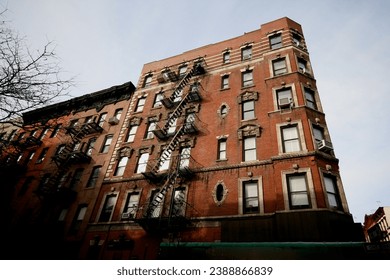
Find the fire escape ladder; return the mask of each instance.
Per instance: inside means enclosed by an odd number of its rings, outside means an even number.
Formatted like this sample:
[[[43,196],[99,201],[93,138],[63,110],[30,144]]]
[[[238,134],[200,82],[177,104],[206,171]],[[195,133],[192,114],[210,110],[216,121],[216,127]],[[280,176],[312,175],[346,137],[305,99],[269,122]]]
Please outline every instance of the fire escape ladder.
[[[156,218],[158,217],[153,217],[153,214],[156,208],[163,203],[165,197],[167,193],[176,183],[176,181],[179,175],[179,173],[175,171],[170,174],[167,179],[165,183],[159,192],[154,198],[151,202],[149,206],[144,214],[144,218]]]
[[[185,129],[184,130],[185,127],[183,126],[179,128],[173,137],[168,145],[166,146],[161,154],[161,155],[154,167],[152,168],[152,172],[157,173],[159,169],[163,163],[164,162],[170,158],[171,154],[175,149],[179,143],[182,135],[184,135]]]
[[[173,161],[165,182],[159,192],[155,195],[147,206],[142,216],[142,219],[147,220],[153,218],[162,218],[162,213],[156,211],[164,202],[165,197],[169,190],[174,188],[177,183],[177,180],[181,177],[185,178],[185,175],[181,169],[181,155],[175,160]],[[178,146],[183,135],[189,132],[188,123],[181,126],[175,133],[169,143],[162,152],[160,157],[149,173],[156,175],[163,164],[168,160],[170,160],[173,152]],[[193,92],[190,90],[182,96],[176,107],[169,116],[163,128],[159,130],[156,130],[156,135],[161,139],[166,139],[169,137],[168,132],[170,128],[174,125],[177,119],[183,114],[185,106],[191,101]],[[173,94],[162,103],[165,105],[169,103],[172,105],[165,107],[172,108],[176,98],[180,96],[184,88],[191,80],[192,76],[202,74],[205,72],[201,64],[199,62],[185,75],[174,90]],[[146,224],[144,224],[145,228],[151,228]],[[143,174],[148,177],[146,173]]]
[[[172,104],[174,103],[176,98],[179,97],[179,96],[184,88],[190,81],[195,72],[194,68],[193,68],[187,73],[186,73],[174,90],[172,95],[168,98],[170,103]]]

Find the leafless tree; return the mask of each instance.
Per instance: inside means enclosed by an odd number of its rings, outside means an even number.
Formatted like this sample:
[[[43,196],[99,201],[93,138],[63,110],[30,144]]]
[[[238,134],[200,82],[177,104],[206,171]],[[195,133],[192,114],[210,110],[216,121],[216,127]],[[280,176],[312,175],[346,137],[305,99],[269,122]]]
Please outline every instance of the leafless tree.
[[[65,79],[61,78],[62,71],[59,65],[59,60],[54,51],[54,47],[52,42],[48,42],[42,49],[33,52],[29,50],[25,38],[19,36],[17,32],[10,27],[9,22],[5,20],[5,15],[6,11],[0,12],[0,123],[8,123],[19,118],[25,112],[36,109],[49,104],[63,96],[67,96],[70,88],[73,84],[73,78]]]

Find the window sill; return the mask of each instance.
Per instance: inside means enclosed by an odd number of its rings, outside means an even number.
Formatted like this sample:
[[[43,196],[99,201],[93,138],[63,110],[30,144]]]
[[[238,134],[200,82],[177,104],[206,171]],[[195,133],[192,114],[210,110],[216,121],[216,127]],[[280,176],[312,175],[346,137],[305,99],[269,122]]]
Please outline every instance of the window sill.
[[[255,84],[251,84],[253,85],[243,86],[242,85],[241,90],[244,90],[250,88],[255,87]]]
[[[242,123],[253,122],[253,121],[257,121],[257,118],[251,118],[253,119],[249,119],[241,120]]]

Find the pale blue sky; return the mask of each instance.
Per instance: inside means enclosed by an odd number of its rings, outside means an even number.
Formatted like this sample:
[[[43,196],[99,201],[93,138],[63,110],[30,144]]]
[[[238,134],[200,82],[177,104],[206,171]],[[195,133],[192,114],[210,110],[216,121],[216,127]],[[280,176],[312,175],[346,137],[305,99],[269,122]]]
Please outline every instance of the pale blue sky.
[[[390,61],[387,51],[390,45],[390,16],[390,1],[384,0],[361,1],[357,0],[335,0],[321,1],[297,0],[293,1],[231,0],[218,1],[208,0],[189,1],[169,0],[162,1],[152,0],[131,1],[119,0],[69,0],[65,1],[43,0],[0,0],[0,8],[8,8],[7,16],[14,28],[27,39],[31,49],[41,48],[47,41],[55,41],[56,50],[66,75],[77,76],[77,87],[70,93],[75,96],[92,92],[130,81],[137,83],[143,64],[168,57],[197,47],[231,38],[259,28],[261,24],[286,16],[302,25],[319,91],[336,155],[340,160],[340,170],[350,210],[356,222],[363,222],[365,214],[372,213],[378,206],[390,206],[390,184],[386,174],[390,169],[390,149],[387,141],[390,137],[390,118],[388,100],[389,86],[384,82],[390,78],[387,71]]]

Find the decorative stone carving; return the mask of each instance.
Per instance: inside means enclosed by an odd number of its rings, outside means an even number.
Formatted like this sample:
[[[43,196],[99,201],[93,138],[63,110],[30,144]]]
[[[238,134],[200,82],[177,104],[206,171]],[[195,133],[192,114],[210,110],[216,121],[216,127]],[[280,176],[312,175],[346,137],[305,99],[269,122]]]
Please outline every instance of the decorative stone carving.
[[[246,137],[253,136],[260,137],[261,133],[261,128],[257,125],[247,125],[243,127],[241,127],[238,131],[238,138],[241,140]]]

